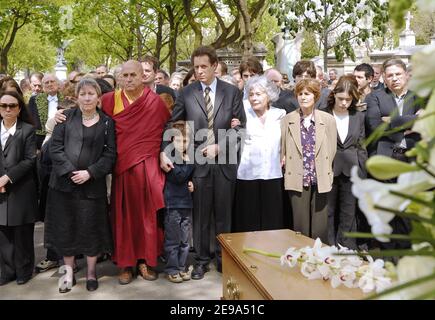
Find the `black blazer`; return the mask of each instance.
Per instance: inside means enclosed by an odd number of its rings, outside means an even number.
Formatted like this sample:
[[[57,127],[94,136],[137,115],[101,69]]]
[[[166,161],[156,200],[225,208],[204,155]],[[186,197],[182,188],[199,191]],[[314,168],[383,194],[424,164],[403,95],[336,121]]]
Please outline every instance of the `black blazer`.
[[[273,107],[274,107],[286,110],[286,114],[290,113],[296,110],[298,104],[296,99],[296,104],[295,101],[295,97],[293,92],[288,90],[285,90],[281,89],[280,92],[278,100],[272,103]]]
[[[218,129],[225,129],[228,137],[230,132],[235,133],[238,137],[240,128],[245,127],[246,121],[246,117],[243,106],[242,95],[238,88],[217,78],[217,82],[214,106],[214,133],[216,140],[220,147],[221,151],[226,151],[226,164],[218,164],[227,179],[232,180],[236,180],[237,174],[238,159],[237,154],[237,141],[232,140],[225,137],[219,137]],[[208,122],[203,90],[200,82],[197,81],[181,89],[175,103],[171,118],[168,124],[180,120],[192,121],[194,125],[193,131],[195,135],[199,129],[206,129],[208,126]],[[195,156],[195,165],[194,177],[204,177],[208,174],[210,167],[206,164],[200,164],[196,162],[197,158]],[[241,125],[231,130],[231,118],[236,118],[240,120]],[[194,149],[206,147],[201,145],[206,141],[206,136],[200,141],[194,141]],[[229,164],[229,155],[236,155],[236,159],[232,158],[233,164]],[[163,142],[162,147],[168,146],[168,142]]]
[[[37,221],[38,215],[37,192],[34,170],[36,159],[36,153],[35,130],[33,126],[18,119],[15,134],[9,137],[6,142],[4,150],[0,147],[0,176],[7,174],[13,183],[6,184],[6,194],[2,194],[0,198],[0,225],[7,226],[17,226],[30,223]]]
[[[50,154],[52,162],[52,170],[49,183],[49,186],[54,189],[65,192],[74,192],[78,186],[71,181],[70,176],[71,172],[77,170],[77,165],[82,147],[83,141],[82,112],[79,108],[64,111],[64,114],[68,117],[66,121],[55,126],[52,137],[50,141]],[[96,134],[94,140],[93,151],[91,156],[92,164],[87,168],[92,178],[80,186],[84,191],[87,197],[92,198],[106,197],[107,193],[105,176],[111,172],[116,160],[116,151],[114,121],[100,110],[98,110],[100,118],[97,124]]]
[[[345,176],[350,177],[352,167],[356,165],[360,168],[360,174],[364,177],[366,176],[365,163],[368,157],[367,152],[363,144],[363,140],[365,139],[365,117],[363,113],[355,110],[349,110],[349,125],[347,137],[344,142],[342,142],[337,132],[337,151],[334,159],[333,166],[334,176],[338,176],[343,173]]]
[[[391,122],[387,128],[389,130],[401,126],[417,117],[415,113],[423,107],[423,101],[418,99],[416,95],[412,91],[408,91],[405,97],[402,116],[398,115],[398,108],[393,93],[387,88],[373,91],[366,98],[367,108],[366,119],[368,131],[367,136],[373,132],[379,126],[383,124],[382,117],[395,115],[391,118]],[[405,129],[401,131],[381,138],[376,143],[374,149],[378,155],[391,156],[395,145],[399,145],[403,138],[405,137],[407,146],[407,149],[411,149],[420,138],[420,134],[414,133],[404,136]]]

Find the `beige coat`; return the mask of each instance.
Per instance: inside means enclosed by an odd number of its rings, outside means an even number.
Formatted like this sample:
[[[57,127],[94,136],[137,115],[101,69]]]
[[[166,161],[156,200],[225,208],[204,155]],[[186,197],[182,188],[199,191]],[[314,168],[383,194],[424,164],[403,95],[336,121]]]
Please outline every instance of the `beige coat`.
[[[325,193],[331,191],[334,175],[332,165],[337,147],[337,132],[335,120],[333,116],[325,112],[316,109],[314,112],[315,126],[315,154],[315,166],[319,193]],[[285,182],[285,189],[302,192],[303,188],[303,157],[302,152],[299,108],[284,117],[281,122],[281,159],[285,156],[285,172],[284,176]]]

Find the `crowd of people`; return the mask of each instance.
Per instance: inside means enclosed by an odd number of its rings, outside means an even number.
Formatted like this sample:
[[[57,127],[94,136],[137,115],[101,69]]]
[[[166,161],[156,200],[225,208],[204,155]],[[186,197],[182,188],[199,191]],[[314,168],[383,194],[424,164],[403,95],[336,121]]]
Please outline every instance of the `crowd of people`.
[[[407,162],[412,161],[405,154],[420,137],[408,125],[420,112],[422,104],[407,86],[410,75],[404,62],[393,57],[381,65],[359,64],[352,74],[341,74],[335,69],[328,70],[329,80],[312,61],[300,60],[293,69],[294,84],[285,83],[283,74],[273,68],[264,71],[261,63],[254,57],[243,60],[239,67],[229,71],[227,65],[219,60],[213,48],[204,46],[194,50],[191,57],[192,68],[189,72],[170,75],[160,67],[158,59],[148,56],[140,61],[130,60],[115,68],[112,76],[104,64],[86,74],[73,70],[62,84],[54,74],[34,72],[19,84],[6,74],[0,77],[1,152],[0,161],[0,286],[13,281],[23,285],[32,278],[34,269],[38,274],[64,265],[66,272],[59,286],[59,293],[69,292],[76,283],[77,259],[87,257],[86,287],[90,292],[98,289],[97,263],[110,257],[119,269],[119,283],[124,285],[133,281],[136,275],[150,281],[158,279],[156,268],[160,256],[168,280],[174,283],[202,279],[215,258],[217,271],[222,272],[221,249],[215,238],[220,233],[256,231],[289,228],[328,244],[363,250],[384,245],[374,241],[360,241],[346,236],[345,232],[366,231],[367,225],[351,192],[350,171],[357,165],[360,177],[366,177],[365,163],[369,155],[379,154]],[[46,258],[35,265],[33,235],[36,221],[45,221],[44,246],[47,250]],[[397,132],[383,136],[366,148],[364,140],[382,124],[388,129],[401,128]],[[410,226],[406,219],[396,217],[392,222],[393,232],[408,233]],[[392,240],[388,247],[407,247],[410,243]],[[193,269],[186,264],[190,250],[194,255]]]

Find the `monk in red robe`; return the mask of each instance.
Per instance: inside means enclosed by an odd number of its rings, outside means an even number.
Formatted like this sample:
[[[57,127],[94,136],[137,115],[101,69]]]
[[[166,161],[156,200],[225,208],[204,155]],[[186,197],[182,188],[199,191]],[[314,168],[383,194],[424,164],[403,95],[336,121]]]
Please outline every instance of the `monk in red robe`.
[[[156,266],[159,249],[157,218],[157,210],[164,207],[163,189],[165,177],[159,166],[159,154],[163,131],[170,115],[164,103],[158,95],[143,85],[143,70],[141,64],[136,61],[128,61],[123,65],[121,74],[124,82],[124,89],[105,94],[102,98],[102,107],[104,112],[113,118],[116,127],[117,159],[113,175],[111,199],[111,215],[114,243],[113,261],[121,268],[119,279],[120,284],[129,284],[133,278],[134,268],[137,267],[137,271],[145,280],[154,280],[158,278],[156,272],[150,268]]]

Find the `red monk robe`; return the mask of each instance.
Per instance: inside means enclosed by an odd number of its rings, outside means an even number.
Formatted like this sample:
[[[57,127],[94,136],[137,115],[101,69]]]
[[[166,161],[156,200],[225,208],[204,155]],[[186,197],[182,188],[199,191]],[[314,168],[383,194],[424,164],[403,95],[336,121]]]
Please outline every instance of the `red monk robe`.
[[[149,266],[156,266],[159,253],[159,235],[157,223],[157,210],[164,207],[163,189],[166,177],[159,167],[159,155],[164,127],[170,116],[169,112],[160,97],[149,89],[145,88],[142,96],[131,104],[129,102],[124,94],[118,95],[118,105],[114,115],[116,95],[113,91],[102,96],[102,107],[104,112],[113,118],[115,123],[117,148],[117,159],[113,175],[111,199],[111,219],[113,232],[114,246],[113,261],[120,267],[135,267],[138,259],[144,259]],[[122,99],[123,109],[118,109]]]

